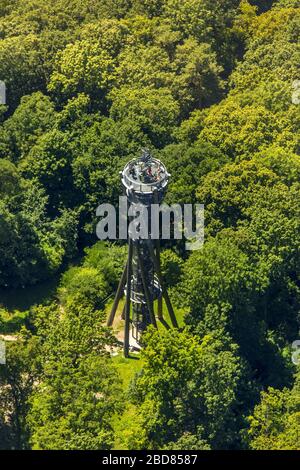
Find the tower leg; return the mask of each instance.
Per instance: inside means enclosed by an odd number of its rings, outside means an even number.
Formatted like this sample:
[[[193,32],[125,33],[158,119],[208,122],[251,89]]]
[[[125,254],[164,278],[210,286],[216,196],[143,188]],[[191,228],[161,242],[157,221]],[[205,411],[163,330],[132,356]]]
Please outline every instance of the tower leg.
[[[159,297],[158,300],[158,318],[159,320],[163,320],[163,306],[162,297]],[[158,261],[159,270],[161,270],[160,257],[160,247],[159,240],[155,240],[156,253],[157,263]]]
[[[125,314],[126,304],[125,302],[123,309],[122,310],[121,319],[124,320],[125,320]]]
[[[126,295],[125,314],[125,318],[124,341],[124,356],[127,357],[129,356],[129,345],[130,323],[130,309],[131,299],[130,301],[131,295],[131,284],[132,264],[133,244],[132,239],[129,238],[129,249],[128,253],[127,272],[127,284]]]
[[[158,300],[158,319],[161,320],[163,319],[163,310],[162,297],[159,297]]]
[[[163,319],[163,304],[162,297],[159,297],[158,299],[158,303],[157,307],[158,311],[158,318],[161,322]],[[159,271],[161,269],[160,256],[160,244],[159,240],[155,240],[156,256],[158,263],[159,267]],[[159,204],[158,196],[158,192],[156,189],[154,192],[154,202],[157,204]]]
[[[139,263],[141,272],[141,276],[144,289],[145,297],[148,308],[150,315],[151,321],[154,327],[157,328],[157,326],[154,312],[153,307],[153,303],[151,300],[151,298],[147,284],[143,260],[140,251],[139,246],[137,246],[137,250],[138,258]]]
[[[118,287],[117,292],[115,296],[114,302],[107,322],[107,326],[112,326],[119,302],[123,294],[123,291],[125,283],[127,271],[127,264],[126,262]]]
[[[150,255],[154,264],[155,269],[157,273],[158,278],[162,288],[162,292],[169,314],[172,324],[175,328],[178,328],[178,325],[174,312],[168,293],[166,288],[165,287],[164,283],[160,269],[160,267],[152,245],[150,241],[148,244],[149,247]]]

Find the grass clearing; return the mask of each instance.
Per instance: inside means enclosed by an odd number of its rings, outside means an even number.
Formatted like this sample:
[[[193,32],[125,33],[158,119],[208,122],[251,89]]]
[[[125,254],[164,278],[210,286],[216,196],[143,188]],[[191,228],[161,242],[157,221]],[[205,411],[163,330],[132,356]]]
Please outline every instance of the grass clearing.
[[[134,431],[136,431],[135,426],[139,418],[138,410],[136,406],[128,401],[128,399],[124,399],[125,403],[125,407],[122,414],[114,416],[112,424],[115,435],[114,450],[124,450],[128,449],[128,444]],[[141,370],[143,365],[143,361],[138,354],[131,354],[130,358],[124,358],[121,352],[120,354],[111,358],[118,372],[123,384],[124,395],[126,396],[131,380],[134,378],[135,374]]]

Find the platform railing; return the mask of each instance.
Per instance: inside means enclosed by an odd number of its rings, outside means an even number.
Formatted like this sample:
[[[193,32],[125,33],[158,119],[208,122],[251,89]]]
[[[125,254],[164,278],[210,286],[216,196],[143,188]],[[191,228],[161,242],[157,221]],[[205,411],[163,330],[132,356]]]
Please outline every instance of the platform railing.
[[[122,181],[125,187],[129,189],[144,193],[151,193],[162,188],[166,186],[168,182],[168,177],[170,176],[167,172],[164,166],[158,160],[152,160],[159,166],[160,170],[160,180],[149,183],[144,183],[140,181],[135,180],[128,175],[130,166],[136,162],[133,160],[127,164],[122,173]]]

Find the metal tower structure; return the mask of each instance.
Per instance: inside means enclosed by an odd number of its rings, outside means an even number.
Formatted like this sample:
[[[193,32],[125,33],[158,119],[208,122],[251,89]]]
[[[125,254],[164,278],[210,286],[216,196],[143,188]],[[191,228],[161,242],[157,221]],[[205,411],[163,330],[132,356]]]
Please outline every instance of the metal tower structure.
[[[125,321],[124,332],[124,356],[128,358],[130,343],[130,327],[132,331],[132,337],[140,344],[142,334],[150,323],[157,329],[154,301],[157,305],[157,317],[167,328],[169,327],[163,317],[163,300],[164,300],[173,326],[178,327],[176,319],[168,293],[163,281],[160,266],[160,240],[151,240],[150,228],[147,237],[143,238],[138,237],[128,231],[128,258],[120,280],[110,315],[107,322],[108,327],[112,325],[120,300],[124,293],[126,298],[123,315]],[[152,204],[161,204],[167,189],[168,181],[170,176],[162,162],[152,157],[149,152],[144,150],[141,157],[130,161],[120,173],[122,180],[122,185],[127,198],[128,206],[134,209],[141,205],[147,209],[148,227],[151,228],[151,213],[149,209]]]

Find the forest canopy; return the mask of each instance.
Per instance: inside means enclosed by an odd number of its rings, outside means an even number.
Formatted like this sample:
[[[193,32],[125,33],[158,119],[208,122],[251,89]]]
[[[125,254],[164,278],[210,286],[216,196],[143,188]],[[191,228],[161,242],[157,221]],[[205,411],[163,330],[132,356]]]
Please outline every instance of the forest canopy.
[[[185,449],[209,449],[300,450],[300,369],[292,361],[291,344],[299,338],[300,304],[300,155],[299,60],[300,10],[298,0],[28,0],[0,1],[0,78],[7,86],[6,102],[0,105],[0,339],[12,335],[7,344],[7,366],[0,365],[0,449]],[[122,190],[118,172],[146,146],[172,173],[166,203],[200,203],[205,205],[205,243],[203,249],[187,255],[179,242],[162,244],[162,272],[175,308],[183,312],[183,327],[177,331],[148,329],[138,371],[108,354],[117,345],[112,330],[104,326],[107,307],[118,283],[126,255],[126,245],[96,242],[96,207],[105,201],[115,205]],[[4,304],[5,292],[24,292],[58,278],[53,292],[42,301],[32,301],[26,308],[12,309]]]

